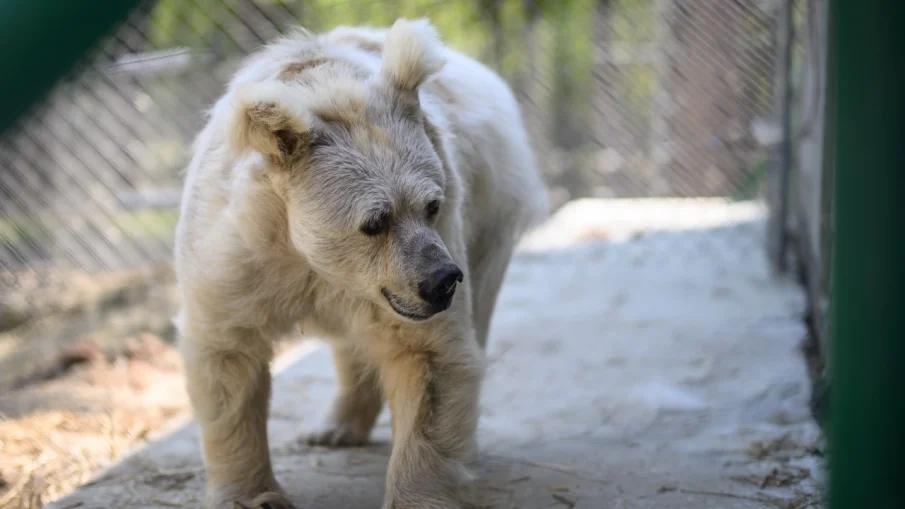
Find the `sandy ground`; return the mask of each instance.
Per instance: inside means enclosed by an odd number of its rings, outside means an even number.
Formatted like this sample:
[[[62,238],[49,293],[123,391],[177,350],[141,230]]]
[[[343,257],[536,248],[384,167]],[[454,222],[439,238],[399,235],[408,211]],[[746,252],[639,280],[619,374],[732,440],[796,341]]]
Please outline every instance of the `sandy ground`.
[[[474,467],[476,482],[462,488],[467,508],[759,508],[801,509],[819,504],[822,466],[820,434],[807,409],[810,386],[799,346],[805,334],[803,293],[793,282],[771,275],[763,253],[763,211],[749,204],[728,205],[723,202],[584,202],[565,207],[545,228],[527,241],[510,269],[499,305],[488,350],[491,366],[483,398],[480,438],[483,453]],[[310,448],[298,440],[321,421],[334,390],[328,351],[311,341],[286,352],[277,380],[270,426],[276,473],[300,508],[379,508],[389,447],[388,415],[385,411],[370,447],[343,451]],[[129,456],[50,508],[199,507],[204,476],[199,459],[197,427],[191,423]],[[152,384],[143,390],[184,411],[184,395],[173,386]],[[58,449],[81,445],[80,439],[67,439]]]

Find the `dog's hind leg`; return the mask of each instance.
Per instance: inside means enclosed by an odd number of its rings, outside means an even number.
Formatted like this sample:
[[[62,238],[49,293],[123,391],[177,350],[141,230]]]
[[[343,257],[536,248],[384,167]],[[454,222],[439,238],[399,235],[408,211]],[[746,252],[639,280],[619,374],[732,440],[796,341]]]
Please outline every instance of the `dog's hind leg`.
[[[326,425],[308,436],[308,445],[318,445],[331,447],[360,446],[366,443],[383,406],[383,399],[380,388],[377,370],[371,366],[351,348],[341,345],[332,346],[333,361],[338,381],[338,393],[335,398]]]

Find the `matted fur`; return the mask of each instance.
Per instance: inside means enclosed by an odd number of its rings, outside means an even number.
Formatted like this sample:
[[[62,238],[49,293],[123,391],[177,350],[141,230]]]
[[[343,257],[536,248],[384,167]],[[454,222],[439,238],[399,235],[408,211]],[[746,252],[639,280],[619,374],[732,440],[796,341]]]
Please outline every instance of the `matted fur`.
[[[393,451],[387,476],[385,508],[459,508],[454,487],[474,451],[484,347],[499,288],[518,237],[546,213],[545,191],[536,170],[516,103],[507,85],[484,66],[444,46],[427,20],[399,20],[389,29],[341,27],[320,36],[303,31],[269,45],[243,63],[197,140],[187,174],[174,254],[183,305],[177,320],[187,370],[187,387],[201,428],[207,477],[206,506],[211,509],[245,506],[290,507],[272,472],[266,434],[272,342],[294,327],[332,341],[340,392],[325,427],[309,437],[312,443],[333,446],[364,444],[385,401],[390,404],[393,427]],[[419,297],[418,284],[439,267],[455,264],[465,273],[448,310],[438,313]]]

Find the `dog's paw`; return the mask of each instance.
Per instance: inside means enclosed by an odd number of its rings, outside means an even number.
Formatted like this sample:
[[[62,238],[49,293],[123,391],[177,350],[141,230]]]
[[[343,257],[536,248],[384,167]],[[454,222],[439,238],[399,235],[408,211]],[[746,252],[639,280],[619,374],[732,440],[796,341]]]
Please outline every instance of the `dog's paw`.
[[[288,499],[283,493],[276,491],[265,491],[253,496],[228,496],[222,493],[208,491],[205,501],[203,509],[297,509]]]
[[[307,436],[307,444],[313,446],[321,446],[334,448],[347,447],[359,447],[367,444],[370,434],[364,431],[358,426],[349,423],[335,422],[322,429],[314,431]]]
[[[417,498],[409,499],[404,501],[398,500],[389,500],[384,502],[382,509],[421,509],[425,508],[438,509],[465,509],[465,506],[454,500],[450,499],[438,499],[434,497],[427,497],[421,501]]]
[[[229,509],[296,509],[294,505],[282,494],[278,492],[264,492],[248,500],[236,500],[225,506]]]

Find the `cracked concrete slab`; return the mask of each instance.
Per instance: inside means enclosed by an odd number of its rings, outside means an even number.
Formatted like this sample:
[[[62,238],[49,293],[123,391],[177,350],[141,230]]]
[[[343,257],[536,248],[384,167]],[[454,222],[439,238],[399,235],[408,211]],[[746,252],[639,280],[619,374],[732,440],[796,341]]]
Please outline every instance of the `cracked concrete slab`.
[[[473,468],[477,479],[461,489],[466,507],[511,509],[758,508],[802,509],[818,504],[822,481],[818,429],[807,409],[810,386],[798,344],[804,336],[804,293],[793,281],[772,276],[763,251],[764,211],[755,205],[707,201],[587,201],[567,207],[524,243],[506,278],[488,347],[490,367],[483,397],[480,430],[481,456]],[[334,390],[329,352],[317,343],[306,343],[295,352],[297,359],[276,375],[270,429],[276,475],[300,509],[375,509],[381,506],[384,476],[390,449],[388,412],[383,412],[370,447],[335,451],[309,447],[298,439],[321,422]],[[192,424],[132,455],[50,509],[200,507],[203,479],[196,426]],[[694,222],[695,206],[704,221]]]

